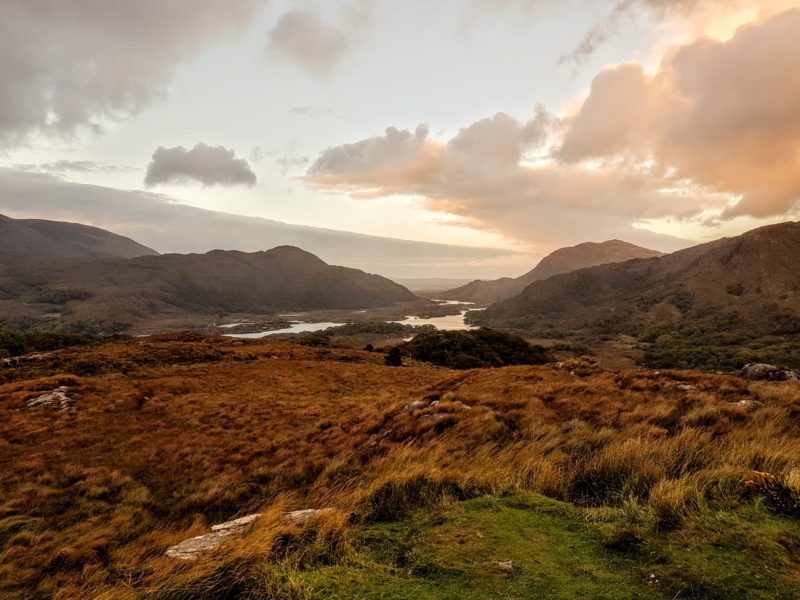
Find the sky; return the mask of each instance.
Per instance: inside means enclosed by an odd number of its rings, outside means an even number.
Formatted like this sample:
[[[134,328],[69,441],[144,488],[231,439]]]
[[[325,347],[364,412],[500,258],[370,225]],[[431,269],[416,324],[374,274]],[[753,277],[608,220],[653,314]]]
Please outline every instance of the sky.
[[[617,238],[667,251],[799,216],[800,187],[800,0],[344,0],[0,0],[0,212],[13,216],[73,220],[106,227],[164,251],[200,251],[214,247],[251,250],[270,245],[270,235],[244,237],[234,217],[212,234],[207,211],[383,237],[472,248],[463,262],[443,261],[432,249],[429,262],[392,260],[387,275],[452,277],[520,275],[546,253],[566,245]],[[381,268],[358,257],[365,249],[354,243],[351,255],[337,253],[336,258],[353,266]],[[134,210],[143,206],[162,206],[161,212]]]

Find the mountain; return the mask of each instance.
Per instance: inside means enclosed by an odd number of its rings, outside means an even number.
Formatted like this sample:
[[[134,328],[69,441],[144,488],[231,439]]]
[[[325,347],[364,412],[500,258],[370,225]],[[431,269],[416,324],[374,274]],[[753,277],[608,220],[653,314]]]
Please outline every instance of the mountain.
[[[470,301],[480,305],[488,305],[518,294],[533,282],[543,280],[555,275],[598,265],[626,261],[633,259],[663,256],[663,253],[618,240],[612,240],[600,243],[587,242],[572,247],[562,248],[543,258],[535,268],[518,278],[504,278],[488,281],[476,280],[464,286],[442,293],[443,299]]]
[[[492,276],[499,269],[508,269],[531,260],[523,253],[506,249],[463,246],[375,236],[339,230],[299,225],[263,218],[245,216],[193,207],[163,195],[139,190],[126,190],[72,182],[38,173],[30,173],[0,167],[0,212],[16,217],[49,218],[93,224],[130,237],[163,253],[203,253],[216,249],[254,252],[282,245],[296,246],[311,252],[330,264],[344,265],[373,273],[412,278],[445,276],[467,279]]]
[[[133,259],[84,262],[32,258],[0,262],[0,297],[5,299],[0,307],[6,310],[26,308],[28,316],[59,315],[68,320],[109,320],[136,323],[158,318],[235,313],[270,313],[278,311],[366,308],[385,305],[416,298],[409,290],[387,279],[354,269],[329,265],[314,255],[295,247],[283,246],[265,252],[213,251],[203,254],[145,256]]]
[[[688,348],[727,347],[728,367],[770,347],[776,357],[797,365],[800,358],[797,341],[800,334],[800,223],[788,222],[753,230],[737,237],[725,238],[660,257],[598,266],[559,275],[531,284],[520,294],[490,307],[475,318],[480,325],[519,328],[534,332],[559,331],[582,331],[590,335],[619,333],[633,335],[668,353],[684,344]],[[731,354],[736,346],[745,350]]]
[[[125,237],[114,234],[102,229],[81,224],[56,221],[32,219],[13,219],[0,214],[0,257],[48,256],[53,257],[84,259],[117,258],[130,258],[159,254],[154,250]]]

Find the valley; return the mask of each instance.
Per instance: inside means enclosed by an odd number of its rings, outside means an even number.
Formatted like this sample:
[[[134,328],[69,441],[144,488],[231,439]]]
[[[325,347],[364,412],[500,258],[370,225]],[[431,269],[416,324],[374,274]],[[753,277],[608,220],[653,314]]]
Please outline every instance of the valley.
[[[743,364],[765,362],[797,368],[797,223],[788,223],[673,254],[625,258],[650,251],[613,241],[601,247],[624,255],[599,259],[590,244],[559,250],[532,271],[555,268],[555,275],[529,281],[518,295],[493,303],[472,292],[499,288],[478,282],[456,291],[416,293],[386,278],[326,263],[297,247],[280,247],[256,253],[214,251],[201,255],[85,256],[66,258],[31,255],[0,258],[0,468],[0,596],[25,600],[87,598],[147,600],[246,598],[542,599],[546,598],[787,599],[800,595],[797,567],[800,554],[800,381],[793,370],[763,365],[739,372]]]

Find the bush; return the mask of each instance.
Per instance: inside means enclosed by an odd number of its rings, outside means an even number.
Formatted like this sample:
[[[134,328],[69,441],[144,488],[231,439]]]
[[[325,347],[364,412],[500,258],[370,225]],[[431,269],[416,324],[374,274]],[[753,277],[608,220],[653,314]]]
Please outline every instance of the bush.
[[[392,347],[387,353],[384,359],[385,364],[388,366],[402,366],[402,356],[399,347]]]
[[[436,331],[421,334],[399,347],[401,353],[417,360],[455,369],[466,369],[528,364],[542,364],[549,361],[549,355],[543,347],[530,344],[518,336],[485,328],[476,330],[464,331]]]

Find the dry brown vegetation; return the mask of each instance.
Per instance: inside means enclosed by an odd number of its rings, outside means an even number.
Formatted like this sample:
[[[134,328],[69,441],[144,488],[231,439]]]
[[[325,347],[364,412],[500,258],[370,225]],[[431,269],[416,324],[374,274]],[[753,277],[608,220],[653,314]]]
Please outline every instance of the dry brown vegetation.
[[[727,510],[763,501],[776,514],[798,517],[797,480],[800,467],[800,385],[756,383],[730,376],[664,371],[574,373],[543,366],[457,372],[420,364],[397,368],[383,367],[383,355],[365,352],[301,347],[287,343],[176,335],[113,343],[89,349],[68,349],[0,371],[0,596],[18,598],[226,597],[302,597],[297,569],[345,560],[349,551],[347,531],[365,524],[403,518],[421,506],[520,489],[533,490],[581,507],[628,507],[663,531],[675,530],[700,510]],[[167,546],[207,531],[208,525],[257,511],[266,514],[244,540],[191,565],[164,557]],[[64,385],[74,399],[73,410],[63,413],[25,408],[25,400]],[[284,510],[323,506],[337,509],[303,529],[281,522]],[[615,531],[608,544],[623,547],[636,532]]]

